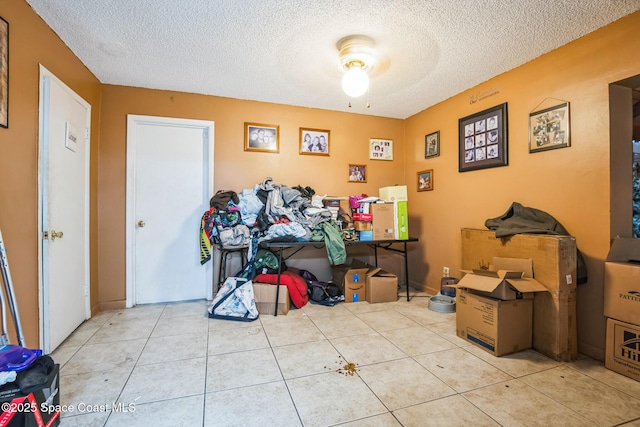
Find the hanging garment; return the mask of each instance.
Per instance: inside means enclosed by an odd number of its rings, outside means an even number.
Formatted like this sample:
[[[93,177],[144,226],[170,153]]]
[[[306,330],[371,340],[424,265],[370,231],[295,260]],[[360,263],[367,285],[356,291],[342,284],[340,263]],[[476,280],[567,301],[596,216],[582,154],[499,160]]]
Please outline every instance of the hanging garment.
[[[498,217],[487,219],[484,225],[491,230],[495,230],[496,237],[499,238],[510,236],[517,234],[546,234],[571,236],[567,230],[551,215],[543,211],[534,208],[526,207],[517,202],[513,202],[509,209],[502,215]],[[577,249],[577,284],[585,284],[588,280],[586,264],[581,253]]]

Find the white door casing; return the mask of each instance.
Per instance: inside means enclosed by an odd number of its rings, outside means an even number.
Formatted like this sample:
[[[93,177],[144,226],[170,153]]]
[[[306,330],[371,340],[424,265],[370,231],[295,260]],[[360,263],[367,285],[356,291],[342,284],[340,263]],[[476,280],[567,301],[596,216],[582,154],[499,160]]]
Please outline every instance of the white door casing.
[[[212,270],[211,263],[200,265],[200,224],[203,213],[209,208],[209,201],[213,194],[213,140],[214,122],[208,121],[132,115],[128,115],[127,137],[126,244],[126,306],[131,307],[137,304],[212,298],[211,276]]]
[[[40,65],[39,184],[38,212],[39,220],[39,278],[40,332],[41,346],[46,353],[53,351],[85,320],[90,317],[90,300],[89,296],[90,266],[89,204],[90,138],[91,106],[45,68]]]

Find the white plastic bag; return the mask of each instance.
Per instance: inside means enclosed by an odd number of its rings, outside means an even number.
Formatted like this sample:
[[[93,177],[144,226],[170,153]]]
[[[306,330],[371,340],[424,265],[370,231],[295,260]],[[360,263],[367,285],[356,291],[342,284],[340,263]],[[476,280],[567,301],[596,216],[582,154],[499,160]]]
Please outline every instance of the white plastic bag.
[[[257,319],[259,315],[257,308],[255,304],[253,288],[251,280],[236,277],[227,278],[215,297],[208,310],[210,318],[216,318],[241,321],[253,321]]]

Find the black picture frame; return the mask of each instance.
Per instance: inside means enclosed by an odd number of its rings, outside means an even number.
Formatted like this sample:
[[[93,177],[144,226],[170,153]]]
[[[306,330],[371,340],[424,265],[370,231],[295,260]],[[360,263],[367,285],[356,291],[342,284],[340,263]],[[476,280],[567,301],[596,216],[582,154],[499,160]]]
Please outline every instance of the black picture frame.
[[[569,101],[558,105],[530,113],[529,124],[529,152],[532,153],[560,148],[571,147],[570,130],[570,116]]]
[[[8,100],[9,94],[9,23],[0,16],[0,127],[4,128],[8,128],[8,110],[9,104]]]
[[[459,172],[464,172],[508,165],[508,127],[507,102],[459,119]]]
[[[432,133],[425,136],[425,158],[436,157],[440,155],[440,130]]]

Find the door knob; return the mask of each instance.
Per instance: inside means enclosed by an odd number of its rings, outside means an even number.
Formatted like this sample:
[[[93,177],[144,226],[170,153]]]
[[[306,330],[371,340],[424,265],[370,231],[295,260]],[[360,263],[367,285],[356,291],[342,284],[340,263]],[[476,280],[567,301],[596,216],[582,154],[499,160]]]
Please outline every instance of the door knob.
[[[44,234],[44,239],[48,239],[50,235],[51,238],[51,241],[53,241],[57,238],[62,238],[63,236],[63,232],[56,232],[53,230],[50,232],[46,231],[42,234]]]
[[[138,226],[140,227],[144,227],[146,225],[144,221],[140,220],[139,222],[138,220]]]

